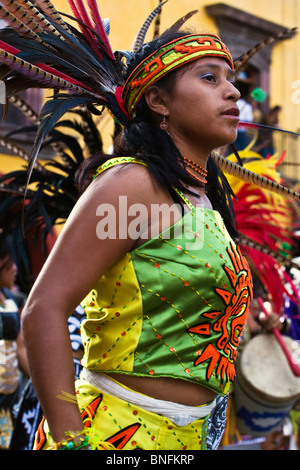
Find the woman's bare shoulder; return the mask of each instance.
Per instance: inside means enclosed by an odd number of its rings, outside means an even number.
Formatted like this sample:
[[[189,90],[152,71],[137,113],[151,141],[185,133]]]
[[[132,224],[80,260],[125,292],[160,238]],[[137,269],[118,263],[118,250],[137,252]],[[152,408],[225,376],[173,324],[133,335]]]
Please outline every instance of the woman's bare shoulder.
[[[91,193],[106,192],[107,197],[114,195],[125,195],[140,202],[142,201],[146,203],[153,193],[157,193],[160,189],[149,169],[146,165],[138,163],[131,162],[124,164],[119,164],[104,171],[95,178],[89,189]]]

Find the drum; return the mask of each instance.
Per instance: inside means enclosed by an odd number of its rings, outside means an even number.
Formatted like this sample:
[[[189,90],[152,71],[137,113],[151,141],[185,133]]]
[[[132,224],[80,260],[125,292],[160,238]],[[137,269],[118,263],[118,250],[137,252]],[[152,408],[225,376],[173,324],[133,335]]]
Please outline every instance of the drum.
[[[284,420],[300,398],[300,378],[295,376],[291,370],[285,355],[273,334],[260,334],[249,341],[242,351],[237,362],[237,376],[234,385],[233,397],[238,431],[243,435],[264,436],[276,430]],[[293,357],[299,358],[299,346],[295,341],[288,337],[283,336],[285,342]]]

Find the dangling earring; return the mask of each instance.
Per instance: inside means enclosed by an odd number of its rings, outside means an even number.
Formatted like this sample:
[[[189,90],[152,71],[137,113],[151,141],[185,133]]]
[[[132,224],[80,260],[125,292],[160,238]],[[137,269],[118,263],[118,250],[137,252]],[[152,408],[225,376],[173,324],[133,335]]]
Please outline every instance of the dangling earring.
[[[167,131],[168,127],[168,123],[166,122],[166,118],[164,115],[163,119],[160,124],[160,128],[165,131]]]

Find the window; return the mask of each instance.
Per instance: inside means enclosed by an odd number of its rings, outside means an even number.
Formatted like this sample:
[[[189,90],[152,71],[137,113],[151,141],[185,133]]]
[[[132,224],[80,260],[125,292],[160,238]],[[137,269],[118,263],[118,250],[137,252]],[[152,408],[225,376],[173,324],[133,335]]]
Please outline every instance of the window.
[[[214,18],[219,30],[219,34],[221,38],[229,48],[232,54],[234,59],[236,59],[249,49],[253,47],[270,36],[278,33],[287,28],[286,27],[269,21],[248,13],[244,11],[230,6],[223,3],[217,3],[205,7],[207,14]],[[272,44],[264,48],[260,53],[253,56],[249,61],[248,66],[245,71],[247,76],[250,80],[250,90],[256,87],[262,88],[269,97],[270,91],[270,68],[272,52]],[[268,97],[261,105],[261,110],[264,114],[268,111],[269,103]]]

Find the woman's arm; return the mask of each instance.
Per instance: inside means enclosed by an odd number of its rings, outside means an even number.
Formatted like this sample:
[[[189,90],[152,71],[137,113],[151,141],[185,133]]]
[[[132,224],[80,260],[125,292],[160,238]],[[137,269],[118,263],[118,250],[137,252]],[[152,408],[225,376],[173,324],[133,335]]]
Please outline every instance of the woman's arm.
[[[24,375],[28,378],[30,377],[30,373],[28,363],[26,350],[22,333],[22,331],[21,330],[16,340],[17,346],[17,354],[19,366],[19,368]]]
[[[130,169],[113,169],[97,178],[90,186],[79,200],[63,229],[55,245],[30,293],[22,314],[22,326],[32,381],[50,428],[53,439],[57,441],[64,439],[66,430],[81,431],[83,425],[77,405],[57,398],[62,391],[75,396],[73,359],[67,323],[67,318],[93,287],[106,270],[131,249],[136,240],[131,240],[130,237],[99,239],[96,230],[99,219],[96,211],[100,204],[110,204],[115,207],[116,222],[118,229],[119,211],[119,194],[127,197],[128,204],[147,201],[148,197],[147,189],[152,193],[154,189],[147,169],[138,165],[130,165]],[[132,181],[140,183],[133,188]]]

